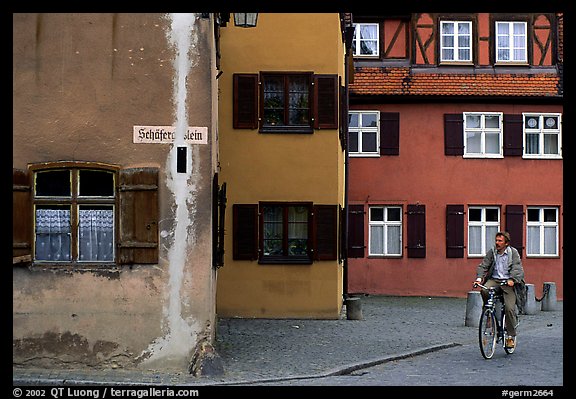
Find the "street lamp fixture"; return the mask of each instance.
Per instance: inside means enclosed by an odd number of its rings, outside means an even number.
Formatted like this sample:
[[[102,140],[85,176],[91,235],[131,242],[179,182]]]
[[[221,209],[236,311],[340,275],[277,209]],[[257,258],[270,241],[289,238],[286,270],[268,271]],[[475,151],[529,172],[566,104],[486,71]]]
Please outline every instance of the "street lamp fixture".
[[[258,13],[234,13],[234,22],[235,26],[247,28],[252,27],[256,27],[257,23]]]

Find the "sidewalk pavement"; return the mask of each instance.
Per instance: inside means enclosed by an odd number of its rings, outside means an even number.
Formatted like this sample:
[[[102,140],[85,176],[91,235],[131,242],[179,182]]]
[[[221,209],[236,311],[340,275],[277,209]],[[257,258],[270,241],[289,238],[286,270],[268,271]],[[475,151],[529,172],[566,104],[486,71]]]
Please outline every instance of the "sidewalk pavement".
[[[219,319],[216,348],[224,364],[224,375],[215,377],[196,377],[184,371],[177,373],[160,372],[153,370],[125,370],[119,369],[101,370],[79,369],[70,370],[13,368],[13,385],[105,385],[126,386],[149,385],[172,386],[248,385],[255,383],[346,374],[356,370],[387,362],[455,346],[477,342],[477,327],[465,327],[466,298],[371,296],[361,296],[362,320],[347,320],[344,307],[339,320],[279,319]],[[518,333],[520,338],[523,330],[554,328],[563,328],[563,301],[558,301],[556,311],[538,311],[533,315],[521,315]]]

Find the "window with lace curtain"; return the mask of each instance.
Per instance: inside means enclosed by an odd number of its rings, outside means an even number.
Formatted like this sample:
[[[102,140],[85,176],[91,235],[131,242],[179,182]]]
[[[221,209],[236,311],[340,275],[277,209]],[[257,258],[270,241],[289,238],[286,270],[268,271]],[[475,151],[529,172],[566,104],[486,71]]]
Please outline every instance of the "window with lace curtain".
[[[402,256],[402,208],[398,206],[373,206],[369,208],[369,255],[374,256]]]
[[[74,168],[60,168],[51,170],[35,170],[33,183],[34,245],[34,262],[115,262],[115,172],[110,170],[101,170]]]
[[[532,257],[558,256],[559,252],[559,236],[558,211],[558,207],[528,207],[527,212],[527,236],[526,240],[527,252],[527,256]]]

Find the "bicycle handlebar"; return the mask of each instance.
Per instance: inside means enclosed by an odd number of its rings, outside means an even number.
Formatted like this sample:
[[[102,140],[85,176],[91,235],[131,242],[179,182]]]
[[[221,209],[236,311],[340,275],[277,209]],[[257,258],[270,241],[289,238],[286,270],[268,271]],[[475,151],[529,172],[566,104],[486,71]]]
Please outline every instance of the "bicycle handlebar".
[[[482,289],[487,289],[487,290],[491,288],[493,289],[496,287],[488,287],[479,283],[475,282],[473,286],[474,288],[479,287],[484,288]],[[500,282],[500,286],[507,285],[507,282]]]

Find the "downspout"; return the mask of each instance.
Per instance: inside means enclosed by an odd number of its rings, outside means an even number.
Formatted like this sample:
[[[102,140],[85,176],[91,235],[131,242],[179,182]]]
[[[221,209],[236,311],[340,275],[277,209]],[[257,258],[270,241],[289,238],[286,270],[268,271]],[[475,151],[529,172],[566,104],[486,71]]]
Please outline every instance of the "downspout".
[[[348,207],[349,195],[349,161],[348,138],[348,122],[349,100],[350,66],[353,68],[353,59],[352,62],[352,66],[350,65],[351,59],[351,50],[354,31],[354,27],[352,23],[352,15],[350,15],[350,25],[345,27],[345,84],[345,133],[345,160],[344,158],[345,166],[344,207],[344,217],[343,268],[343,299],[345,303],[349,296],[348,291],[348,237],[349,215]]]

